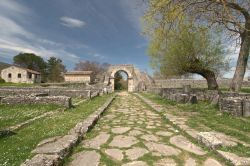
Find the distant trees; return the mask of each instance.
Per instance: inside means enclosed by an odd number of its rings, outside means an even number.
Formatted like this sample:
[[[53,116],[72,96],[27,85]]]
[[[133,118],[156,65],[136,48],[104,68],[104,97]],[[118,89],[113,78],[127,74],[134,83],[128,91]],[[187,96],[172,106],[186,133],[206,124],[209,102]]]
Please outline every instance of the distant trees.
[[[115,75],[115,81],[114,79],[115,83],[115,86],[114,84],[115,90],[120,90],[127,89],[128,88],[128,84],[127,80],[124,79],[122,73],[123,72],[117,72]]]
[[[13,60],[14,64],[19,66],[40,72],[42,77],[42,82],[48,82],[46,81],[53,82],[60,82],[64,81],[64,80],[62,73],[66,71],[65,65],[64,67],[62,60],[58,58],[52,57],[51,56],[47,62],[43,60],[43,58],[32,53],[21,53],[17,55],[13,58]]]
[[[147,25],[145,32],[151,36],[157,33],[161,33],[162,38],[168,38],[169,36],[168,30],[178,29],[179,25],[184,22],[188,22],[193,25],[202,26],[221,28],[226,37],[233,39],[236,39],[236,42],[240,49],[238,57],[236,69],[231,85],[231,91],[238,91],[240,90],[245,73],[249,55],[250,45],[250,0],[200,0],[202,1],[194,0],[146,0],[148,3],[148,10],[144,17]],[[188,16],[188,20],[186,19]]]
[[[105,72],[107,71],[109,66],[111,65],[107,63],[100,63],[93,61],[80,61],[80,62],[75,64],[75,68],[74,69],[78,71],[93,71],[93,74],[94,78],[98,79],[99,81],[103,81],[102,80],[104,77]]]
[[[46,71],[47,65],[45,61],[41,57],[36,55],[32,53],[20,53],[14,57],[13,60],[14,64],[19,66],[22,67],[37,71],[41,73],[42,77],[42,81],[45,82],[46,80]]]
[[[66,69],[62,62],[62,60],[58,58],[54,57],[50,57],[50,58],[47,63],[47,67],[48,79],[49,82],[63,82],[64,80],[63,73],[66,72]]]

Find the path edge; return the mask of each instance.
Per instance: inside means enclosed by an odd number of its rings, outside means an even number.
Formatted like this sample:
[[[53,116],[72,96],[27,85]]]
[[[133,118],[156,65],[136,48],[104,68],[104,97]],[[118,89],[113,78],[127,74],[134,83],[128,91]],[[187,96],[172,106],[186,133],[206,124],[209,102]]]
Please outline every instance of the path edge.
[[[37,146],[35,150],[31,152],[36,155],[31,158],[32,159],[28,159],[23,163],[20,165],[22,166],[58,166],[62,164],[64,160],[70,153],[75,146],[83,139],[85,134],[91,130],[95,125],[102,115],[107,109],[111,104],[116,97],[116,93],[113,96],[108,99],[105,103],[94,112],[81,122],[77,123],[74,128],[71,129],[68,133],[68,135],[49,138],[40,142]],[[60,145],[60,147],[52,150],[48,149],[47,151],[41,150],[41,147],[45,146],[49,147],[53,147],[53,145],[55,146]]]

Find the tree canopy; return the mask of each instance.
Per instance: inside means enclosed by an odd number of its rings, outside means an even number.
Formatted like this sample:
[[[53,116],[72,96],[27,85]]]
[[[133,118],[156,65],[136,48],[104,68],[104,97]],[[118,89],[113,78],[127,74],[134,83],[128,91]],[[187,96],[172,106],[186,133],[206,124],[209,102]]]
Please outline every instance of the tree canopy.
[[[64,80],[63,73],[66,72],[66,69],[62,62],[62,60],[58,58],[54,57],[50,57],[50,59],[48,61],[48,66],[47,70],[48,74],[48,81],[51,82],[63,82]]]
[[[104,78],[104,74],[107,70],[110,65],[111,64],[105,63],[100,63],[93,61],[80,61],[80,62],[75,64],[75,70],[82,71],[93,71],[93,76],[98,79],[98,80],[103,81],[102,79]]]
[[[224,33],[228,38],[232,39],[236,39],[240,48],[236,69],[233,80],[231,86],[231,90],[237,91],[240,89],[244,76],[247,64],[249,54],[250,44],[250,1],[242,0],[147,0],[149,7],[144,19],[147,25],[145,31],[150,36],[160,33],[162,38],[168,38],[169,32],[174,29],[178,29],[179,26],[184,22],[188,22],[193,25],[198,26],[204,27],[205,26],[211,28],[211,27],[222,28]]]
[[[186,25],[181,25],[178,30],[173,31],[169,32],[168,38],[161,40],[159,39],[162,37],[160,33],[154,35],[154,37],[151,41],[149,51],[152,61],[153,66],[161,71],[159,72],[166,76],[164,77],[183,75],[190,73],[194,74],[198,74],[204,77],[208,82],[208,89],[217,89],[218,87],[216,80],[216,76],[220,74],[220,72],[226,70],[228,66],[228,62],[225,57],[226,52],[223,47],[219,39],[215,40],[215,38],[207,28],[197,28]]]
[[[46,69],[47,65],[43,58],[32,53],[20,53],[13,58],[14,64],[22,67],[37,71],[41,73],[42,77],[42,81],[45,81],[46,79]]]

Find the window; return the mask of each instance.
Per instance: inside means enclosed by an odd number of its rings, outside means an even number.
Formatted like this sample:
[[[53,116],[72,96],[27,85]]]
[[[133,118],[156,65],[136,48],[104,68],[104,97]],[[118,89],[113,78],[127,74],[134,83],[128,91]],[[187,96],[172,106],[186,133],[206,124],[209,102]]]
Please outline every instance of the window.
[[[21,78],[21,74],[19,72],[18,74],[18,78]]]
[[[11,78],[12,76],[12,74],[10,72],[8,75],[8,78]]]
[[[32,73],[28,73],[28,78],[31,79],[32,79]]]

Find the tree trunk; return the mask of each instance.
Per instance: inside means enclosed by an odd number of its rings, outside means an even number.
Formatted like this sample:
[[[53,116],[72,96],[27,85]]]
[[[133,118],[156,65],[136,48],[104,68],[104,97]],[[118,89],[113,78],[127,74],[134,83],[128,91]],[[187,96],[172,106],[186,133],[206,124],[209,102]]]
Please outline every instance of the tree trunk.
[[[218,90],[218,86],[216,78],[214,72],[213,72],[209,70],[204,70],[201,75],[207,80],[208,89],[211,90]]]
[[[247,65],[250,49],[250,18],[246,23],[246,27],[245,32],[241,34],[241,44],[239,56],[237,62],[237,64],[233,79],[230,86],[230,90],[232,91],[236,91],[236,92],[240,91],[244,77]]]

